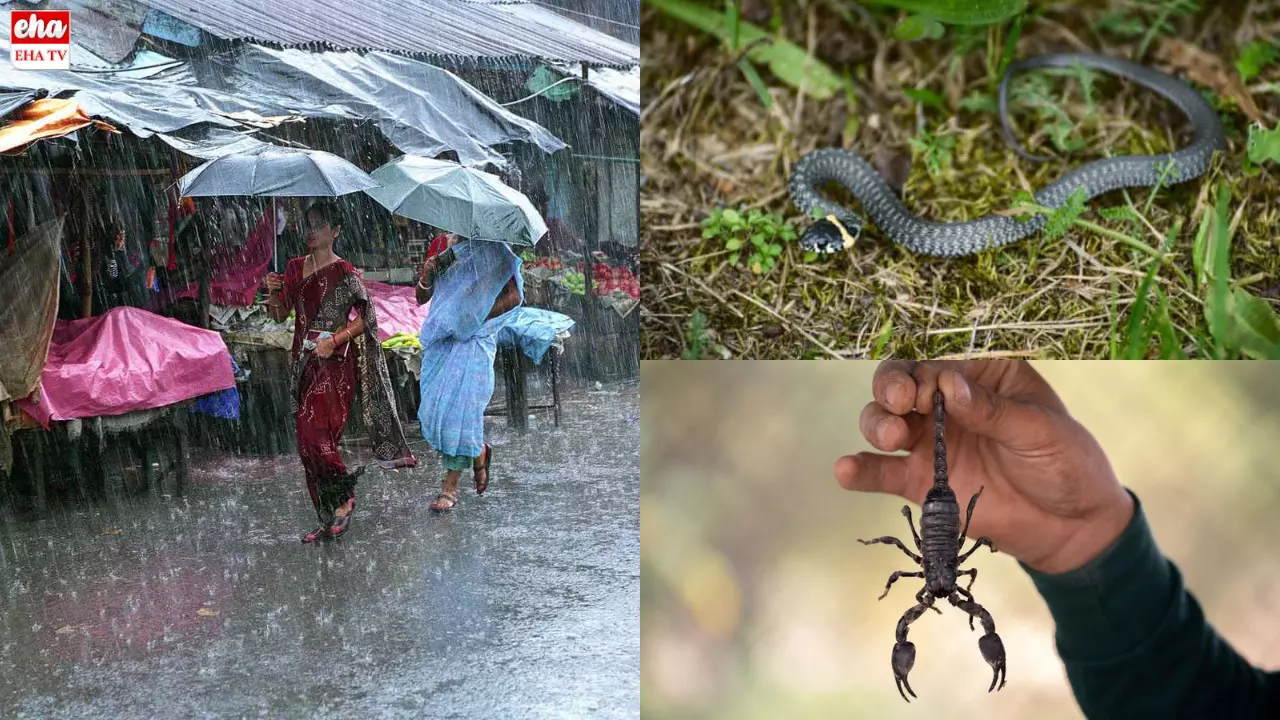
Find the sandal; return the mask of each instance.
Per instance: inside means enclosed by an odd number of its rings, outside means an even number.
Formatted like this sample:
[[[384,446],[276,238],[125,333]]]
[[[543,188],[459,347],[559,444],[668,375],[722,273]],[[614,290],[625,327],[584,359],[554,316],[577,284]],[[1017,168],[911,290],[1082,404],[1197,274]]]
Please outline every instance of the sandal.
[[[330,536],[330,525],[323,524],[304,535],[301,538],[302,543],[307,544],[313,543],[320,539]]]
[[[477,495],[483,495],[489,484],[490,476],[489,469],[492,457],[492,447],[486,443],[483,447],[484,465],[473,464],[473,479],[475,490]],[[480,482],[480,473],[484,473],[484,481]]]
[[[351,507],[345,515],[335,515],[334,519],[330,527],[329,536],[336,539],[345,534],[355,507],[354,498],[351,501]]]
[[[456,505],[458,501],[458,497],[456,493],[451,494],[441,491],[428,509],[437,512],[445,511],[453,509]]]

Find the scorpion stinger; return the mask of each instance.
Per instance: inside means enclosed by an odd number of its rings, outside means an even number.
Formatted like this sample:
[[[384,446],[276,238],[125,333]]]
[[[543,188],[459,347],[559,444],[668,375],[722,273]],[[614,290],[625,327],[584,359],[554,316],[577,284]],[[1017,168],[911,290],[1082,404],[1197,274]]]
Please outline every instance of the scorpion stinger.
[[[934,484],[927,494],[920,516],[920,534],[916,534],[909,506],[903,507],[919,556],[912,552],[898,539],[890,536],[858,541],[864,544],[894,544],[921,566],[924,572],[894,571],[880,599],[884,598],[898,577],[924,577],[926,586],[916,595],[917,604],[905,612],[897,625],[891,661],[895,682],[902,697],[909,702],[906,693],[917,698],[906,677],[914,665],[916,646],[907,640],[909,625],[930,609],[942,613],[934,604],[936,600],[945,598],[954,606],[969,614],[971,631],[975,617],[981,622],[985,633],[979,640],[979,648],[985,660],[993,668],[994,676],[989,691],[1003,689],[1007,675],[1005,651],[990,613],[975,602],[969,590],[977,576],[977,569],[959,570],[959,566],[981,546],[986,545],[995,553],[996,549],[988,537],[978,537],[968,553],[960,554],[971,518],[982,488],[970,498],[962,531],[958,501],[949,484],[944,431],[944,398],[940,389],[934,392],[935,445]],[[957,587],[957,577],[969,575],[969,588]]]

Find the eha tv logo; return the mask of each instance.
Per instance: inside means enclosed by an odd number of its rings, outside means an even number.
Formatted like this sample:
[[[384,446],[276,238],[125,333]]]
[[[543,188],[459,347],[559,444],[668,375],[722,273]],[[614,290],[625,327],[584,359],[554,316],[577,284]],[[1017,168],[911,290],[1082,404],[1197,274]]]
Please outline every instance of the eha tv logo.
[[[52,70],[68,70],[70,66],[70,24],[69,11],[12,11],[10,21],[10,41],[12,64],[19,69]]]

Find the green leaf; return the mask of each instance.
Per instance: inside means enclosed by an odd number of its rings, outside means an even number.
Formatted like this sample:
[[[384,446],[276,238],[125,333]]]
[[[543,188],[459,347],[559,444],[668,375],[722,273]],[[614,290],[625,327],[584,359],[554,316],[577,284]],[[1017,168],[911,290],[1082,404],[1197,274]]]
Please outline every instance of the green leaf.
[[[931,106],[947,112],[948,108],[945,100],[938,94],[924,88],[908,88],[903,90],[903,93],[907,98],[919,103]]]
[[[1252,78],[1260,74],[1264,68],[1280,59],[1280,52],[1270,42],[1254,41],[1243,47],[1235,65],[1240,75],[1242,81],[1247,82]]]
[[[1161,344],[1161,359],[1170,360],[1182,360],[1186,358],[1178,339],[1168,312],[1168,298],[1157,285],[1155,289],[1159,306],[1156,315],[1155,328]]]
[[[1207,250],[1209,291],[1205,299],[1205,312],[1210,334],[1215,340],[1215,352],[1218,360],[1233,350],[1231,344],[1232,336],[1229,311],[1230,238],[1228,202],[1230,198],[1227,186],[1219,184],[1215,208],[1210,211],[1211,220]]]
[[[754,46],[746,55],[756,64],[766,66],[777,79],[795,88],[803,86],[807,95],[819,100],[828,100],[845,87],[845,82],[824,63],[814,58],[809,58],[805,49],[779,36],[775,37],[758,27],[747,22],[739,22],[740,47],[745,47],[764,39],[769,42]],[[660,10],[673,18],[719,38],[727,43],[730,37],[726,14],[694,4],[688,0],[643,0],[647,4]]]
[[[816,261],[819,257],[819,253],[811,251],[803,253],[803,263],[811,263]]]
[[[880,359],[885,348],[891,336],[893,325],[892,319],[890,318],[877,336],[876,342],[870,354],[870,359]]]
[[[989,25],[1004,21],[1017,15],[1025,10],[1027,4],[1026,0],[863,0],[864,4],[894,7],[951,25]]]
[[[728,260],[730,264],[735,266],[739,264],[740,256],[740,252],[734,252],[729,255]]]
[[[1135,225],[1139,223],[1140,219],[1131,207],[1126,205],[1109,208],[1104,208],[1099,211],[1099,215],[1105,219],[1120,221]]]
[[[1062,236],[1085,211],[1087,202],[1085,189],[1081,187],[1073,191],[1063,206],[1055,210],[1049,215],[1044,229],[1045,237],[1052,239]]]
[[[756,234],[751,235],[750,240],[752,244],[762,248],[765,242],[763,234],[759,233],[754,233]]]
[[[762,104],[766,108],[771,108],[773,103],[771,95],[767,86],[755,68],[748,59],[744,57],[737,64],[739,68],[743,73],[748,82],[753,88]]]
[[[825,213],[823,209],[819,206],[815,206],[811,209],[810,214],[813,220],[819,220],[825,217]]]
[[[725,0],[726,10],[726,15],[729,31],[729,51],[736,52],[741,46],[741,20],[737,0]]]
[[[960,102],[960,108],[972,112],[996,112],[998,108],[995,100],[991,95],[977,91],[976,90],[963,98]]]
[[[732,223],[736,223],[741,222],[741,216],[738,211],[731,209],[724,209],[721,217],[727,222]]]
[[[742,248],[744,242],[739,238],[734,237],[725,242],[725,250],[736,251]]]
[[[945,30],[944,26],[935,19],[919,15],[910,15],[901,19],[895,27],[893,35],[895,39],[906,42],[912,42],[924,39],[938,39],[944,36]]]
[[[1233,312],[1236,328],[1241,336],[1241,348],[1246,354],[1255,359],[1268,359],[1273,356],[1274,348],[1280,345],[1280,321],[1271,305],[1264,300],[1247,292],[1244,288],[1235,288],[1233,295]]]
[[[1280,163],[1280,125],[1270,131],[1255,124],[1250,126],[1247,142],[1247,156],[1250,161],[1257,164],[1262,164],[1266,162]]]

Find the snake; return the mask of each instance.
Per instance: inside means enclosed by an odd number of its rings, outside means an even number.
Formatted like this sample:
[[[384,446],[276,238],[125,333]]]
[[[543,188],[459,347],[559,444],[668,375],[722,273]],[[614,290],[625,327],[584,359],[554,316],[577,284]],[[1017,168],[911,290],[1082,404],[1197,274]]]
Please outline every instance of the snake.
[[[987,248],[1004,246],[1038,232],[1049,219],[1043,213],[1024,219],[995,214],[965,222],[930,222],[911,212],[876,170],[854,151],[835,147],[815,149],[797,161],[787,185],[794,206],[815,220],[799,238],[803,250],[827,254],[849,249],[862,231],[862,220],[856,213],[824,196],[818,188],[830,180],[845,186],[860,203],[866,214],[889,239],[916,254],[939,257],[956,257],[974,254]],[[1083,188],[1086,200],[1116,189],[1172,185],[1195,179],[1209,170],[1215,152],[1227,148],[1222,123],[1210,103],[1188,84],[1168,74],[1126,60],[1093,53],[1055,53],[1028,57],[1009,64],[999,84],[999,113],[1004,140],[1020,157],[1037,162],[1051,159],[1026,152],[1013,136],[1008,119],[1008,81],[1017,73],[1044,68],[1083,67],[1127,79],[1167,99],[1190,120],[1194,135],[1190,144],[1168,153],[1153,155],[1126,155],[1097,159],[1075,167],[1033,195],[1036,204],[1051,210],[1064,206],[1073,193]]]

